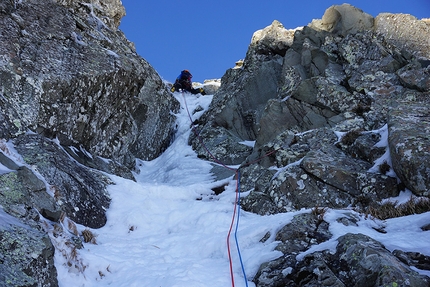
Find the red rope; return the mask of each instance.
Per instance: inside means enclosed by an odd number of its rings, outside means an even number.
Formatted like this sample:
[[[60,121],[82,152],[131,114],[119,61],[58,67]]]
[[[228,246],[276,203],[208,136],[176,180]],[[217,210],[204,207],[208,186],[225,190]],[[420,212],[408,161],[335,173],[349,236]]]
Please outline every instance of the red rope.
[[[238,169],[232,168],[226,165],[215,157],[206,146],[203,141],[201,137],[197,131],[194,126],[191,127],[195,135],[198,139],[201,145],[213,160],[217,163],[230,170],[235,171],[236,183],[235,197],[233,214],[231,222],[226,241],[227,241],[227,247],[229,262],[231,281],[232,287],[235,287],[234,278],[233,266],[230,247],[230,238],[234,223],[237,211],[238,200],[239,190]],[[277,149],[271,151],[251,162],[245,164],[241,166],[241,167],[250,165],[259,161],[263,158],[268,156],[273,153],[277,152]],[[191,124],[193,125],[193,122],[192,117],[188,108],[184,92],[181,93],[183,97],[186,110],[188,114]]]
[[[239,191],[238,190],[238,180],[236,180],[236,186],[234,206],[233,214],[230,227],[228,233],[226,241],[227,241],[227,245],[229,262],[230,272],[232,287],[234,287],[235,286],[234,279],[233,267],[231,255],[230,244],[230,239],[231,233],[234,223],[236,215],[237,204]],[[237,170],[236,172],[236,178],[237,176]]]
[[[235,197],[233,214],[230,226],[226,240],[227,242],[227,247],[229,263],[231,281],[232,287],[236,286],[235,285],[234,280],[234,276],[232,259],[230,245],[230,238],[233,227],[235,221],[237,204],[238,194],[238,182],[236,179],[236,192],[235,190],[236,195]],[[212,159],[219,164],[226,168],[230,170],[234,170],[235,172],[235,177],[237,177],[237,170],[230,167],[229,167],[215,157],[209,150],[204,143],[201,137],[195,128],[192,125],[192,129],[195,135],[198,139],[202,146]],[[182,95],[184,100],[185,107],[189,117],[191,124],[193,124],[193,121],[189,110],[188,107],[184,93],[182,91]]]

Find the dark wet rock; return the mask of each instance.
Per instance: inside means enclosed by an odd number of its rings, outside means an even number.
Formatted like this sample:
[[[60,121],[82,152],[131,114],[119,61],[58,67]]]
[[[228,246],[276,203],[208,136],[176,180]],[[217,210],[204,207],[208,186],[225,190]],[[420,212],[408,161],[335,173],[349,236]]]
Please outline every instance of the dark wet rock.
[[[393,253],[398,259],[409,266],[413,266],[421,270],[430,270],[430,256],[427,256],[418,252],[405,252],[401,250],[394,250]]]
[[[291,272],[294,270],[292,266],[295,266],[296,262],[295,256],[294,255],[290,256],[283,256],[279,258],[269,262],[262,264],[259,269],[253,280],[256,286],[263,287],[270,287],[274,286],[278,287],[285,286],[296,286],[294,281],[288,278]]]
[[[427,224],[423,226],[420,228],[424,231],[430,231],[430,224]]]

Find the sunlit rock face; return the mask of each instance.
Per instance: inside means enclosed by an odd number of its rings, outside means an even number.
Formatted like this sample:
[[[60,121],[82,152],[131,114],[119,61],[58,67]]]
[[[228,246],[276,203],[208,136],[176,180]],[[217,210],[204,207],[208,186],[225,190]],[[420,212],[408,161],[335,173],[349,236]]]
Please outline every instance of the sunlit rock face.
[[[429,59],[422,56],[429,45],[414,49],[402,40],[407,24],[412,35],[426,34],[427,22],[418,20],[412,16],[382,15],[375,18],[359,9],[348,4],[330,6],[321,19],[313,20],[308,26],[288,31],[277,21],[254,34],[242,66],[227,71],[208,111],[199,121],[202,138],[218,158],[228,163],[241,165],[244,176],[241,183],[245,190],[251,190],[250,195],[243,199],[243,208],[261,214],[269,214],[319,206],[338,208],[352,206],[365,209],[385,198],[395,196],[405,186],[418,195],[428,196],[429,186],[427,161],[419,160],[428,157],[429,140],[427,135],[429,100]],[[197,138],[192,136],[190,141],[200,156],[211,160]],[[240,141],[256,141],[253,148],[244,148]],[[391,166],[380,159],[385,153],[392,156]],[[399,18],[399,26],[388,25]],[[397,175],[402,183],[398,186]]]
[[[367,214],[369,210],[380,210],[384,199],[398,196],[400,190],[408,189],[427,203],[430,188],[429,147],[429,123],[430,93],[428,23],[409,15],[383,14],[374,17],[348,4],[330,6],[321,19],[314,20],[307,26],[295,30],[293,39],[288,38],[289,32],[278,21],[254,34],[246,56],[241,66],[227,71],[207,113],[200,118],[199,125],[202,139],[191,137],[190,141],[200,157],[210,160],[199,141],[213,148],[216,157],[229,163],[240,165],[241,190],[248,193],[241,200],[241,208],[262,215],[296,211],[305,208],[312,209],[312,214],[296,216],[291,223],[276,232],[276,240],[282,241],[276,248],[283,253],[278,259],[262,264],[253,281],[258,286],[346,286],[345,281],[357,286],[385,284],[392,281],[399,285],[428,286],[430,279],[412,270],[405,262],[412,266],[411,254],[392,253],[377,241],[361,234],[347,234],[339,238],[336,252],[327,250],[309,253],[298,261],[297,255],[315,245],[330,238],[328,222],[324,221],[324,208],[341,209],[353,209]],[[344,225],[356,225],[353,215],[341,219]],[[244,149],[242,143],[246,140],[256,141],[253,148]],[[234,159],[230,154],[241,155]],[[417,254],[426,260],[428,256]]]

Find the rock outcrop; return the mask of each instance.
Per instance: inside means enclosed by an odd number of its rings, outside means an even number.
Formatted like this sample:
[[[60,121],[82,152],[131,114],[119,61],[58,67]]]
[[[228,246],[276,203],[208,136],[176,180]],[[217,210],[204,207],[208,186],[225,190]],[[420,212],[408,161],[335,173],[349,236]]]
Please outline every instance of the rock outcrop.
[[[402,103],[390,112],[388,120],[390,152],[394,170],[399,178],[405,185],[409,189],[413,191],[417,195],[430,197],[430,165],[429,167],[430,155],[429,137],[430,131],[430,117],[429,106],[418,103]],[[430,76],[426,79],[430,82]]]
[[[58,286],[53,259],[53,246],[50,240],[64,236],[68,242],[69,254],[75,248],[80,248],[82,237],[73,226],[77,223],[93,228],[102,227],[106,221],[105,212],[111,202],[106,186],[113,183],[103,172],[114,174],[133,180],[133,173],[136,158],[147,160],[153,159],[162,153],[170,144],[175,120],[173,113],[178,109],[179,105],[154,69],[135,52],[134,45],[128,41],[118,28],[125,11],[120,0],[99,0],[86,2],[71,0],[29,0],[25,1],[1,1],[0,6],[0,21],[2,28],[0,40],[0,165],[9,169],[0,174],[0,222],[1,253],[0,268],[0,281],[9,286]]]
[[[398,194],[396,174],[404,185],[418,196],[425,195],[429,187],[427,166],[419,159],[428,158],[427,116],[429,88],[428,60],[394,45],[374,24],[374,18],[351,5],[346,4],[328,8],[322,20],[314,20],[310,25],[294,31],[294,41],[289,42],[289,32],[277,21],[254,35],[242,68],[228,70],[209,110],[200,120],[201,135],[207,145],[214,147],[214,153],[231,164],[241,164],[246,177],[242,182],[246,189],[253,190],[248,198],[263,196],[268,210],[258,208],[260,214],[264,214],[321,205],[333,207],[360,206]],[[391,168],[383,173],[377,169],[382,163],[377,160],[387,152],[394,158]],[[191,137],[191,142],[201,157],[207,157],[195,138]],[[257,184],[255,177],[267,173],[272,174],[269,181]],[[253,211],[255,205],[262,206],[254,200],[245,199],[244,207]],[[255,140],[253,149],[241,147],[237,142]],[[235,159],[225,158],[234,153]],[[297,203],[294,198],[303,200]]]
[[[107,16],[120,17],[124,13],[117,4],[121,1],[109,1],[91,4],[87,4],[76,1],[60,1],[61,5],[49,0],[19,2],[15,5],[3,3],[1,9],[2,13],[0,21],[6,32],[1,35],[0,55],[2,55],[0,77],[2,85],[2,95],[1,99],[3,126],[0,137],[8,139],[29,129],[50,138],[58,138],[63,146],[82,147],[95,156],[109,158],[129,168],[134,168],[134,158],[154,159],[169,145],[174,118],[169,111],[177,109],[177,103],[172,98],[158,75],[150,65],[136,54],[132,46],[117,28],[119,20]]]
[[[355,286],[428,286],[430,279],[413,271],[405,263],[407,256],[403,256],[403,261],[387,250],[383,245],[369,237],[362,234],[353,234],[349,233],[339,238],[335,253],[328,251],[320,251],[307,255],[300,261],[295,260],[298,252],[307,250],[309,246],[328,239],[323,227],[314,226],[318,221],[316,216],[306,215],[307,218],[298,217],[277,234],[277,238],[282,242],[278,248],[285,254],[279,258],[262,265],[256,276],[255,282],[257,286],[334,286],[338,287]],[[308,231],[297,229],[302,227],[304,220],[311,225]],[[326,222],[322,222],[319,226],[323,226]]]
[[[316,207],[339,208],[352,208],[362,212],[379,207],[383,199],[397,196],[405,187],[418,197],[428,197],[430,186],[428,121],[430,104],[428,23],[407,15],[382,14],[375,18],[348,4],[329,7],[321,20],[314,20],[307,26],[294,30],[286,30],[278,21],[254,34],[242,66],[227,71],[207,113],[201,117],[197,128],[206,145],[213,148],[214,155],[228,164],[240,165],[242,190],[250,194],[241,200],[243,209],[264,215]],[[315,226],[306,221],[311,230],[300,231],[304,226],[294,227],[284,235],[277,235],[284,256],[261,267],[254,280],[257,286],[347,286],[346,281],[355,286],[381,286],[394,280],[401,286],[417,285],[427,286],[429,279],[414,272],[376,241],[361,235],[346,235],[340,238],[336,255],[323,252],[312,253],[299,262],[293,254],[307,250],[313,241],[324,240],[330,236],[325,233],[319,234],[319,224],[326,224],[321,217]],[[211,159],[193,135],[189,140],[201,158]],[[241,141],[255,141],[254,147],[243,148]],[[349,256],[350,252],[362,255],[353,262]],[[381,266],[388,268],[380,272]]]

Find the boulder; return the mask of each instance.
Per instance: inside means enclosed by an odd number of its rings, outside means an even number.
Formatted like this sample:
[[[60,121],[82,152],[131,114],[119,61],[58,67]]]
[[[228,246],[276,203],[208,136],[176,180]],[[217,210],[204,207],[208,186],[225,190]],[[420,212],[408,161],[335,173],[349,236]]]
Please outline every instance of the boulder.
[[[113,183],[108,177],[97,171],[89,169],[79,164],[69,157],[67,153],[56,143],[36,134],[31,134],[27,135],[21,135],[14,140],[15,147],[24,160],[26,165],[33,166],[44,179],[49,186],[41,185],[39,192],[47,198],[47,192],[51,192],[50,200],[45,203],[42,201],[39,202],[46,204],[55,200],[55,204],[49,210],[46,206],[46,213],[50,214],[55,213],[58,208],[75,222],[91,228],[101,228],[106,222],[106,216],[105,212],[109,206],[110,202],[110,198],[107,192],[106,186]],[[58,217],[49,219],[57,221]]]
[[[430,196],[430,168],[428,164],[430,160],[430,124],[429,103],[424,102],[418,103],[408,103],[400,104],[396,107],[393,107],[389,114],[388,124],[389,132],[389,146],[394,169],[397,175],[407,188],[411,190],[414,194],[421,196]]]
[[[313,28],[339,34],[345,36],[350,33],[353,34],[358,32],[365,31],[372,29],[374,25],[374,18],[370,15],[364,12],[360,9],[346,3],[341,5],[334,5],[328,8],[323,15],[322,19],[318,20],[314,20],[308,25]]]
[[[340,141],[335,145],[340,148],[347,154],[352,158],[357,158],[372,164],[376,162],[376,160],[380,158],[385,154],[386,148],[378,145],[382,138],[380,133],[374,132],[368,132],[364,133],[359,133],[349,144],[345,144]]]
[[[377,201],[389,197],[396,196],[398,193],[396,179],[385,175],[378,174],[367,172],[373,166],[368,162],[352,158],[339,151],[335,146],[325,146],[318,150],[313,150],[307,153],[302,160],[300,166],[307,173],[312,177],[320,179],[325,183],[355,197],[366,198],[370,201]]]
[[[428,286],[430,278],[419,274],[401,261],[376,240],[362,234],[347,234],[340,237],[334,254],[328,251],[316,252],[306,255],[302,260],[298,261],[291,257],[288,253],[281,257],[268,263],[262,264],[254,279],[255,284],[259,287],[267,286],[334,286],[338,287],[353,286]],[[288,238],[291,242],[300,241],[300,231],[292,231]],[[310,237],[316,233],[312,229]],[[301,245],[306,245],[306,241],[302,241]],[[314,239],[314,243],[319,242]]]
[[[280,242],[276,248],[284,254],[287,255],[293,255],[297,256],[300,252],[307,250],[310,246],[319,244],[328,240],[332,237],[332,235],[329,230],[329,224],[323,220],[324,209],[315,208],[312,213],[304,213],[294,216],[293,220],[278,231],[275,239]]]
[[[430,282],[427,276],[420,275],[405,264],[400,261],[379,242],[369,237],[362,234],[346,234],[338,239],[338,244],[336,249],[337,267],[336,269],[339,273],[339,278],[344,282],[349,282],[356,286],[383,286],[395,282],[397,286],[427,286]]]
[[[190,143],[198,155],[198,157],[227,165],[236,165],[242,163],[252,151],[252,147],[243,144],[241,139],[228,131],[228,130],[222,127],[205,127],[200,131],[195,130],[199,135],[194,135],[195,139]],[[203,137],[205,141],[200,141]]]
[[[310,246],[318,244],[329,239],[331,235],[328,229],[328,224],[319,217],[316,211],[315,213],[305,213],[294,216],[293,221],[279,230],[276,235],[276,240],[281,241],[276,249],[285,254],[279,258],[269,262],[262,264],[254,278],[254,282],[258,287],[283,286],[302,286],[296,281],[297,285],[290,277],[295,270],[298,262],[295,257],[301,252],[307,250]]]
[[[427,92],[430,91],[430,83],[429,66],[422,67],[421,63],[417,62],[413,62],[397,71],[397,75],[399,76],[400,80],[405,87],[423,92]]]
[[[289,30],[285,29],[283,25],[278,21],[274,20],[271,25],[261,30],[255,31],[252,37],[250,46],[258,53],[269,53],[278,54],[284,56],[286,51],[291,45],[293,41],[294,35],[294,30]]]

